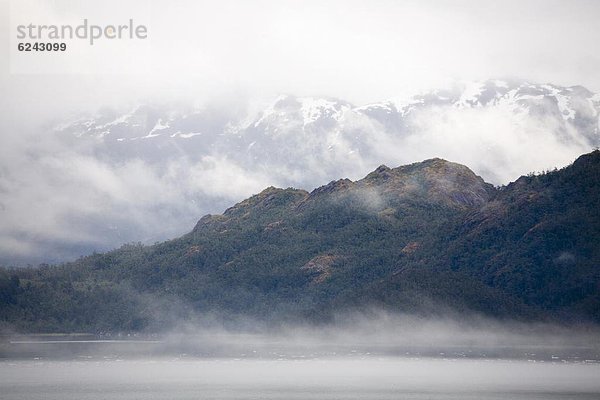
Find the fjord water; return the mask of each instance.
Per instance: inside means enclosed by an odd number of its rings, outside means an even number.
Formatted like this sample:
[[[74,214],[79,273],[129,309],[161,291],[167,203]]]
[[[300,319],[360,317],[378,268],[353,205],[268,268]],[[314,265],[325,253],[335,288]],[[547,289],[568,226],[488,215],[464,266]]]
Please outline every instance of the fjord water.
[[[412,318],[404,317],[392,320],[353,320],[352,326],[321,328],[296,327],[288,332],[256,334],[236,333],[218,329],[159,335],[127,335],[109,338],[80,335],[14,335],[0,340],[0,399],[17,400],[186,399],[357,399],[364,400],[387,399],[441,400],[468,399],[600,399],[600,343],[597,331],[561,330],[545,325],[535,329],[530,325],[518,327],[485,322],[486,329],[441,320],[416,322]]]
[[[53,400],[142,399],[385,399],[600,399],[600,364],[584,362],[538,362],[523,360],[374,357],[362,356],[318,359],[169,359],[123,360],[119,359],[53,360],[5,360],[0,363],[0,399]]]

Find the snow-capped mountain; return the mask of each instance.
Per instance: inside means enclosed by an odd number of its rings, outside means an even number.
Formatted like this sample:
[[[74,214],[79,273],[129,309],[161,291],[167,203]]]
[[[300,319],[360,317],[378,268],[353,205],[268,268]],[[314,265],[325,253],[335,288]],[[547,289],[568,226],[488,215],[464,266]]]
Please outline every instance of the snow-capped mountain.
[[[142,105],[126,111],[103,109],[96,114],[60,124],[40,134],[38,141],[29,141],[19,157],[0,162],[0,183],[6,195],[0,203],[5,216],[0,232],[0,263],[15,260],[36,261],[56,261],[134,241],[152,242],[176,236],[189,230],[199,217],[207,213],[221,212],[229,205],[271,186],[312,189],[340,177],[359,178],[382,164],[396,166],[437,157],[468,165],[488,182],[505,184],[523,174],[567,165],[580,155],[599,145],[600,96],[578,86],[570,87],[514,81],[489,80],[365,105],[355,105],[335,98],[281,96],[253,113],[237,106],[211,104],[198,108],[164,105]],[[54,260],[44,259],[46,253],[59,254]]]
[[[514,164],[508,147],[513,147],[513,154],[521,146],[543,149],[546,145],[563,146],[574,155],[600,145],[600,96],[580,86],[564,87],[515,81],[489,80],[382,102],[358,106],[337,99],[281,96],[255,115],[228,115],[227,110],[202,109],[185,112],[168,108],[143,106],[123,114],[107,112],[57,127],[57,132],[93,141],[103,156],[120,160],[139,158],[155,163],[167,161],[184,155],[194,162],[206,157],[221,157],[233,160],[243,168],[280,171],[277,182],[285,185],[309,187],[341,175],[355,177],[383,162],[393,165],[416,160],[426,156],[441,156],[472,164],[485,178],[497,183],[505,183],[523,173],[563,164],[563,159],[554,161],[552,153],[541,156],[549,162],[527,164],[524,170]],[[485,175],[494,170],[506,171],[505,175]],[[504,158],[507,165],[497,168],[498,158]],[[476,154],[479,161],[460,159]],[[494,164],[494,168],[482,159],[483,154]]]
[[[392,101],[364,106],[359,109],[378,120],[409,121],[412,113],[434,107],[451,107],[459,109],[472,108],[493,108],[506,107],[518,114],[524,113],[533,118],[543,118],[552,117],[557,124],[563,140],[567,142],[571,140],[583,140],[592,145],[597,145],[600,139],[598,119],[600,107],[600,96],[580,86],[562,87],[549,84],[533,84],[525,82],[511,82],[499,80],[490,80],[485,82],[476,82],[446,90],[442,90],[414,96],[407,101]]]
[[[451,107],[455,109],[509,107],[516,113],[525,113],[533,117],[555,117],[564,132],[576,130],[590,144],[597,144],[600,137],[598,119],[600,108],[600,94],[595,94],[580,86],[564,87],[547,84],[536,84],[495,80],[458,85],[452,88],[420,94],[404,99],[395,99],[357,107],[345,101],[329,98],[297,97],[290,95],[279,96],[273,103],[244,125],[239,125],[240,121],[226,119],[226,109],[217,115],[201,110],[184,113],[180,111],[147,106],[140,106],[124,114],[106,110],[90,118],[84,118],[57,126],[56,131],[69,132],[79,137],[87,136],[123,142],[157,138],[188,139],[205,134],[242,133],[246,131],[250,134],[259,131],[266,136],[272,137],[319,130],[337,130],[352,113],[354,117],[361,115],[367,116],[391,131],[401,132],[410,127],[410,118],[414,113],[436,107]]]

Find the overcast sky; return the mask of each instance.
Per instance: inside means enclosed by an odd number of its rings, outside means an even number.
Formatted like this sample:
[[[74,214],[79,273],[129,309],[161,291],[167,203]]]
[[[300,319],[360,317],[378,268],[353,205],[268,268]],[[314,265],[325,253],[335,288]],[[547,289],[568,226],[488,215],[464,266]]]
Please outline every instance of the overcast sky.
[[[600,2],[592,0],[444,1],[368,1],[364,0],[316,1],[261,0],[255,1],[197,1],[185,0],[129,1],[19,0],[12,3],[12,28],[7,0],[2,0],[2,114],[6,118],[32,122],[34,115],[49,116],[75,109],[150,99],[192,98],[202,101],[213,96],[268,96],[278,93],[340,97],[358,104],[393,97],[417,89],[434,87],[454,79],[468,80],[492,77],[516,77],[565,85],[581,84],[594,91],[600,91],[600,23]],[[148,40],[115,44],[104,43],[65,54],[57,70],[77,72],[66,74],[10,74],[8,41],[16,36],[15,23],[25,21],[41,24],[78,23],[84,18],[99,24],[124,23],[130,18],[148,27]],[[48,55],[31,55],[41,61]]]
[[[0,2],[0,263],[15,255],[28,262],[68,259],[83,253],[68,246],[84,246],[86,252],[111,248],[128,241],[163,239],[188,231],[204,212],[218,212],[267,186],[290,183],[277,180],[275,164],[265,173],[240,166],[226,154],[209,155],[193,166],[182,157],[167,167],[136,159],[110,164],[90,151],[55,140],[49,131],[39,128],[50,119],[59,122],[81,112],[108,106],[128,111],[136,103],[180,101],[214,104],[214,109],[229,110],[285,94],[337,97],[357,105],[399,97],[461,81],[512,77],[567,86],[579,84],[600,93],[600,1],[588,0],[451,1],[319,0],[246,0],[242,1],[142,0],[13,0]],[[419,120],[419,136],[410,141],[375,143],[379,155],[393,166],[438,155],[471,166],[477,171],[504,174],[493,183],[505,183],[523,173],[569,163],[588,148],[566,146],[555,138],[552,127],[536,119],[515,122],[513,110],[495,109],[457,111],[452,109]],[[53,53],[17,52],[16,25],[80,25],[84,18],[96,25],[125,25],[131,19],[148,27],[147,40],[98,41],[93,47],[81,40],[67,41],[67,51]],[[348,162],[356,168],[327,178],[364,175],[384,160],[375,159],[366,164]],[[486,169],[480,165],[482,146],[494,145],[500,162],[487,156],[484,161],[495,165]],[[191,201],[211,195],[221,201],[208,206]],[[314,156],[314,174],[322,170],[318,151]],[[306,190],[327,182],[325,178],[311,181]]]

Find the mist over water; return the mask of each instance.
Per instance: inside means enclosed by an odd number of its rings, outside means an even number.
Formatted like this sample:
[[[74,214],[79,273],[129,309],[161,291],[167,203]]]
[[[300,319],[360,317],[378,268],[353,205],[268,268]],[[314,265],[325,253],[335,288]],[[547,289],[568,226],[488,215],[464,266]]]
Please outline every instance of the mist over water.
[[[600,360],[600,329],[594,325],[569,326],[543,322],[504,321],[478,315],[460,315],[449,312],[447,316],[426,316],[390,313],[378,310],[366,312],[338,313],[333,322],[318,324],[304,322],[271,324],[246,318],[224,321],[208,318],[187,319],[174,322],[171,328],[160,331],[52,334],[22,334],[5,331],[0,337],[0,359],[25,358],[67,359],[74,358],[144,358],[150,356],[188,358],[314,358],[337,356],[373,355],[379,357],[409,356],[473,358],[505,358],[541,361],[561,360],[565,361]]]
[[[431,318],[379,313],[370,315],[340,315],[337,323],[323,326],[291,325],[268,328],[261,324],[242,321],[237,329],[226,329],[216,324],[181,324],[168,333],[96,335],[37,335],[4,337],[0,350],[0,399],[198,399],[523,399],[591,399],[600,397],[600,336],[596,328],[503,322],[474,317],[469,319]]]

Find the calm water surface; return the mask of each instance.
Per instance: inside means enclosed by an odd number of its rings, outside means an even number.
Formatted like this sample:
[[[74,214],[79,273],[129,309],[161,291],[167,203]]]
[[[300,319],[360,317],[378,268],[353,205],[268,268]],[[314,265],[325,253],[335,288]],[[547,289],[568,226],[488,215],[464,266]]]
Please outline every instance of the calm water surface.
[[[416,358],[406,357],[384,357],[360,355],[355,357],[274,359],[205,359],[169,358],[125,360],[110,358],[71,360],[47,360],[43,359],[17,360],[5,359],[0,362],[0,399],[84,400],[110,399],[365,399],[600,399],[600,364],[593,362],[538,361],[528,360]]]

